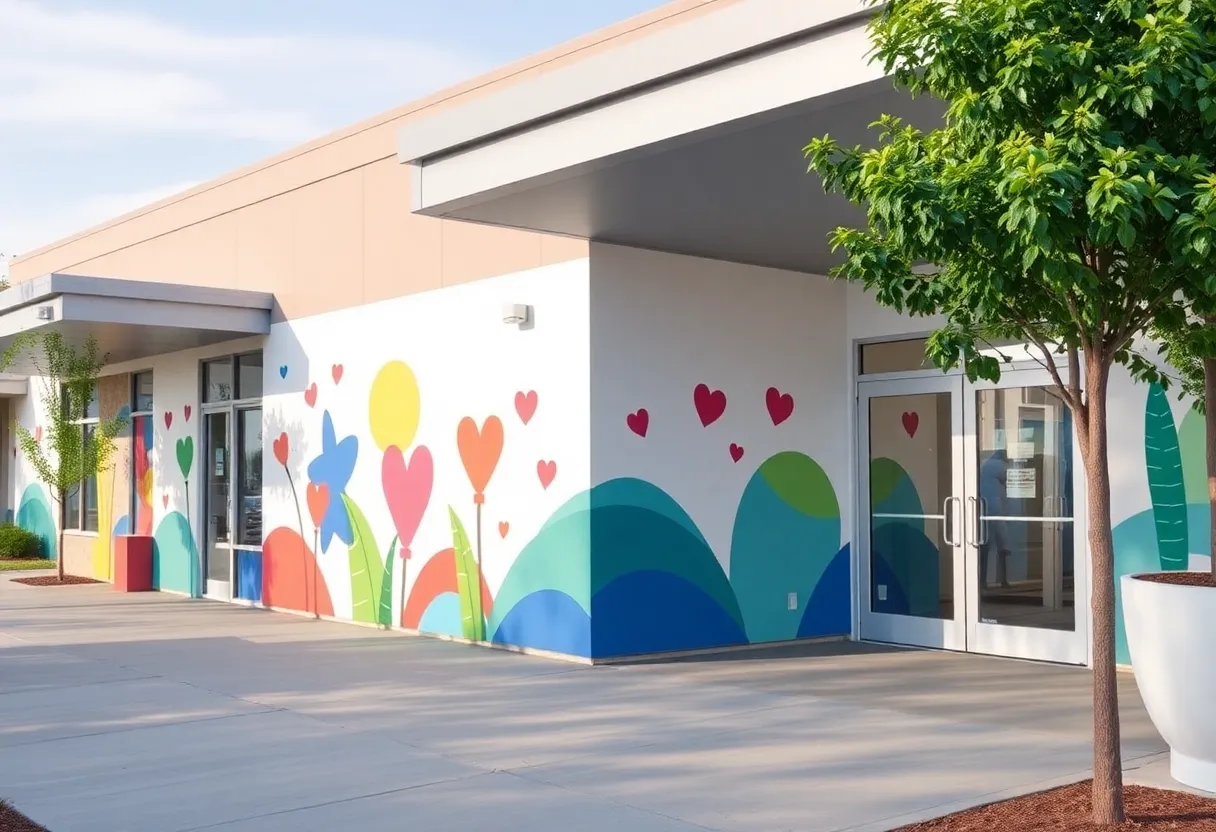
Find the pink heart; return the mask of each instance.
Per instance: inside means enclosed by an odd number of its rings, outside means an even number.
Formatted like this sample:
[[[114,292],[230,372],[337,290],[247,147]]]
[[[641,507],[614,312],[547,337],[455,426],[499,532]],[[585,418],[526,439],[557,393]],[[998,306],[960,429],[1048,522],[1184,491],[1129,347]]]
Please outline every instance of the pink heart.
[[[919,415],[914,412],[904,412],[901,418],[902,424],[904,429],[910,438],[914,438],[919,426]]]
[[[774,426],[779,425],[791,417],[794,410],[794,399],[789,393],[784,394],[774,387],[770,387],[766,394],[766,404],[771,419]]]
[[[534,391],[528,391],[527,393],[521,392],[517,392],[515,396],[515,409],[523,424],[527,425],[535,414],[538,404],[538,394]]]
[[[314,382],[304,391],[305,403],[311,408],[315,406],[317,399],[318,389],[316,383]]]
[[[331,368],[331,373],[333,381],[336,384],[340,383],[344,372],[344,366],[341,364],[334,364]]]
[[[401,546],[408,547],[412,542],[431,497],[434,476],[433,461],[430,451],[424,446],[419,446],[413,451],[408,466],[400,449],[391,445],[385,452],[382,464],[382,485],[392,520]]]
[[[725,393],[720,390],[711,390],[707,385],[702,383],[694,389],[694,405],[703,426],[708,426],[719,419],[726,410],[727,402]]]
[[[171,411],[166,411],[164,415],[164,419],[166,430],[170,429],[172,425],[173,419],[173,415]]]
[[[627,415],[627,425],[631,431],[640,437],[646,437],[648,431],[649,421],[649,414],[646,408],[642,408],[634,413]]]
[[[744,449],[739,445],[732,443],[729,450],[732,459],[736,464],[744,457]]]
[[[169,502],[169,497],[168,493],[162,494],[162,503],[163,507],[167,509]]]
[[[546,461],[542,460],[537,462],[537,471],[538,477],[543,488],[546,489],[551,485],[555,478],[557,473],[557,464],[553,461]]]
[[[192,410],[191,405],[188,404],[184,406],[184,418],[186,422],[189,422],[191,416]]]

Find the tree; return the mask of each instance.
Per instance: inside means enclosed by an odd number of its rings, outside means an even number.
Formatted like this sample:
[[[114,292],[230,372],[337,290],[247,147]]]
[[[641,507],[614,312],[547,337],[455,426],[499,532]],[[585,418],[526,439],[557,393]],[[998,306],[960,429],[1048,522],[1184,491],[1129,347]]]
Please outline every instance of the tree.
[[[884,305],[910,315],[941,316],[944,322],[928,341],[928,356],[942,369],[962,364],[970,379],[998,379],[1003,361],[983,348],[1011,340],[1027,344],[1072,410],[1086,475],[1092,575],[1094,726],[1093,821],[1104,826],[1124,819],[1115,660],[1113,555],[1108,460],[1107,394],[1112,366],[1124,365],[1141,379],[1159,376],[1158,368],[1133,347],[1152,326],[1173,327],[1186,315],[1179,296],[1188,285],[1194,258],[1183,230],[1196,221],[1196,195],[1211,178],[1216,116],[1209,85],[1216,82],[1216,15],[1211,1],[1169,0],[890,0],[869,23],[876,61],[911,95],[930,95],[947,105],[943,124],[927,133],[886,115],[878,121],[877,147],[844,149],[827,136],[805,148],[810,170],[822,176],[824,187],[865,208],[866,228],[834,230],[832,244],[846,255],[834,274],[861,283]]]
[[[99,351],[96,340],[91,337],[78,349],[66,343],[59,332],[44,333],[21,333],[0,358],[0,367],[7,368],[24,355],[41,381],[40,395],[46,431],[40,436],[18,423],[15,428],[19,447],[40,481],[47,486],[56,505],[59,517],[57,539],[57,566],[60,583],[64,577],[64,534],[63,513],[69,491],[82,487],[87,480],[110,469],[114,440],[127,424],[126,417],[100,419],[93,430],[85,431],[81,425],[97,392],[98,376],[108,360]]]

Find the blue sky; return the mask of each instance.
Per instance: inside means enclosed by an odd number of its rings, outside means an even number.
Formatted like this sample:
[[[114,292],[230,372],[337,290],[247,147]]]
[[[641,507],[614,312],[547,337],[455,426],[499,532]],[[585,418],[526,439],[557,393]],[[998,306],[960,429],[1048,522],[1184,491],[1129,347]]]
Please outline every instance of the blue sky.
[[[0,0],[0,254],[20,253],[344,125],[398,105],[491,68],[662,4],[658,0],[171,0]]]

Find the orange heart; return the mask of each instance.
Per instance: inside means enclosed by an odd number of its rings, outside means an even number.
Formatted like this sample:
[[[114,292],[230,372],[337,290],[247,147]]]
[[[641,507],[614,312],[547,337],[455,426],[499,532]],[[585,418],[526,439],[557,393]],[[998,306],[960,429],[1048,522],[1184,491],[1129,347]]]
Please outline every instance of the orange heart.
[[[502,421],[496,416],[490,416],[485,421],[479,431],[472,418],[466,417],[458,424],[457,440],[460,457],[475,493],[475,502],[480,503],[484,501],[484,492],[501,456],[504,440]]]
[[[498,523],[499,532],[501,537],[505,539],[509,532],[510,528],[510,524],[505,521]]]
[[[310,516],[315,527],[319,527],[329,507],[330,501],[330,494],[327,484],[316,485],[310,482],[306,489],[306,500]]]

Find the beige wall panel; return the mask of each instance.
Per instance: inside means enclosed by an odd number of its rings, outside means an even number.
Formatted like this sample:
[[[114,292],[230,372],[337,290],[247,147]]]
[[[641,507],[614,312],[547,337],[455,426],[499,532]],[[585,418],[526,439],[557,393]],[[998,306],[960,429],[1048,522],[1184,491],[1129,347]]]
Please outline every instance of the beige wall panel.
[[[520,232],[488,226],[449,221],[442,224],[442,286],[448,286],[471,282],[493,276],[534,268],[541,265],[541,235]]]
[[[436,219],[412,214],[409,209],[409,167],[389,158],[364,168],[364,208],[363,215],[364,265],[362,303],[369,303],[440,287],[443,222]]]
[[[295,222],[292,280],[290,286],[276,287],[275,293],[284,317],[293,318],[358,304],[361,300],[363,265],[363,170],[358,170],[324,180],[290,195],[290,203]]]

